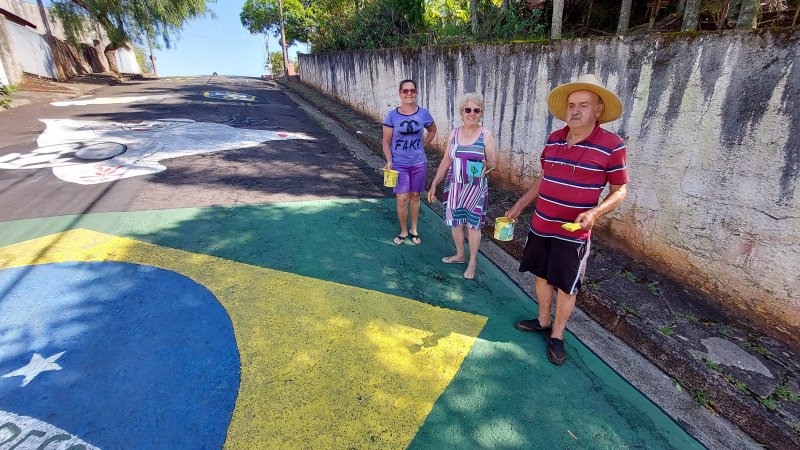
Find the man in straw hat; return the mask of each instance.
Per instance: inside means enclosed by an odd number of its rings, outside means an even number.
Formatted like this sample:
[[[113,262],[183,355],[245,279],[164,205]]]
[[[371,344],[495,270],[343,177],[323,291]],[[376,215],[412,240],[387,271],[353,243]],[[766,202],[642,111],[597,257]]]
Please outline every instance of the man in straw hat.
[[[567,322],[574,308],[577,293],[580,288],[588,257],[592,227],[597,219],[615,208],[626,196],[627,173],[625,144],[619,136],[601,128],[600,124],[616,120],[622,113],[623,107],[619,98],[600,83],[596,76],[590,74],[580,77],[578,81],[560,85],[551,91],[548,97],[548,108],[555,117],[566,122],[567,126],[552,133],[549,137],[540,158],[542,173],[528,190],[504,216],[516,219],[524,208],[537,200],[519,270],[532,272],[535,277],[535,295],[539,304],[539,318],[519,321],[515,327],[520,330],[545,334],[548,344],[548,358],[553,364],[562,365],[566,359],[563,337]],[[555,290],[556,294],[555,321],[551,324],[551,302]],[[610,194],[597,204],[606,183],[610,184]]]

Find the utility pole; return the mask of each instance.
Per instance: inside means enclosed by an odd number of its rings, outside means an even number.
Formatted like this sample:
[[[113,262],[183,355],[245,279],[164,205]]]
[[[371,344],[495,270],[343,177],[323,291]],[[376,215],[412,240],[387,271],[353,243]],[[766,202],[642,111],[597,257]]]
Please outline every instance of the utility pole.
[[[279,12],[280,22],[281,42],[283,58],[284,72],[284,79],[288,81],[289,77],[288,70],[288,54],[286,45],[286,41],[284,27],[284,20],[283,11],[282,0],[279,0]]]
[[[37,0],[41,18],[45,28],[47,41],[50,48],[56,72],[56,79],[59,81],[66,81],[66,77],[64,73],[58,48],[50,27],[46,10],[43,4],[42,0]]]

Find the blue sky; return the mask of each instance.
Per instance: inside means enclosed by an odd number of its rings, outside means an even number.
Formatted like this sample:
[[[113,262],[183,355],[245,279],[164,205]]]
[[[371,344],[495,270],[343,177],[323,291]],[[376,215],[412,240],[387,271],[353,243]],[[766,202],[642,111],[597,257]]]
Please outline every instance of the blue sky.
[[[215,12],[216,18],[205,18],[188,22],[182,30],[180,39],[175,42],[171,49],[155,50],[159,76],[206,75],[216,72],[220,75],[260,76],[264,73],[263,64],[265,55],[264,35],[252,35],[242,26],[239,17],[244,0],[218,0],[217,3],[208,3],[209,8]],[[269,52],[280,51],[279,39],[269,35]],[[294,59],[297,51],[308,52],[303,44],[301,48],[293,47],[289,50],[290,59]]]

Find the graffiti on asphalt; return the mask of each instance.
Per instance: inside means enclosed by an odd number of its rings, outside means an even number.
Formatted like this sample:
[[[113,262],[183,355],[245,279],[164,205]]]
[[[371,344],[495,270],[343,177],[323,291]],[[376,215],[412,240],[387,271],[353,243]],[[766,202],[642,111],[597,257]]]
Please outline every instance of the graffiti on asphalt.
[[[0,169],[10,170],[51,168],[55,176],[64,181],[83,185],[98,184],[136,176],[158,173],[168,169],[159,162],[167,159],[213,152],[253,147],[268,141],[294,139],[315,139],[303,133],[283,132],[237,128],[224,124],[202,122],[186,119],[171,118],[146,121],[134,124],[63,119],[41,119],[47,127],[37,140],[38,147],[27,154],[13,153],[0,156]]]
[[[104,97],[92,99],[51,102],[51,105],[60,107],[67,106],[80,106],[93,105],[116,104],[123,104],[146,101],[159,100],[164,100],[175,96],[171,94],[165,94],[161,95],[132,96],[120,97]]]
[[[21,450],[29,449],[54,450],[97,450],[98,448],[50,424],[31,417],[20,416],[0,409],[0,448],[16,449]]]
[[[203,96],[213,99],[239,101],[252,102],[256,100],[256,96],[252,95],[226,91],[204,91]]]

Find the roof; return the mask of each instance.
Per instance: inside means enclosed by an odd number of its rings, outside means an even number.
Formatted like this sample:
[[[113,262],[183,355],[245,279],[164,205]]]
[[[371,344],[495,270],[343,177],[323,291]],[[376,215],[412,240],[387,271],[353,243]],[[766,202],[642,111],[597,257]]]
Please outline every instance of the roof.
[[[28,26],[36,30],[37,26],[21,17],[11,12],[4,9],[0,8],[0,13],[4,16],[10,21],[18,24],[24,26]]]

